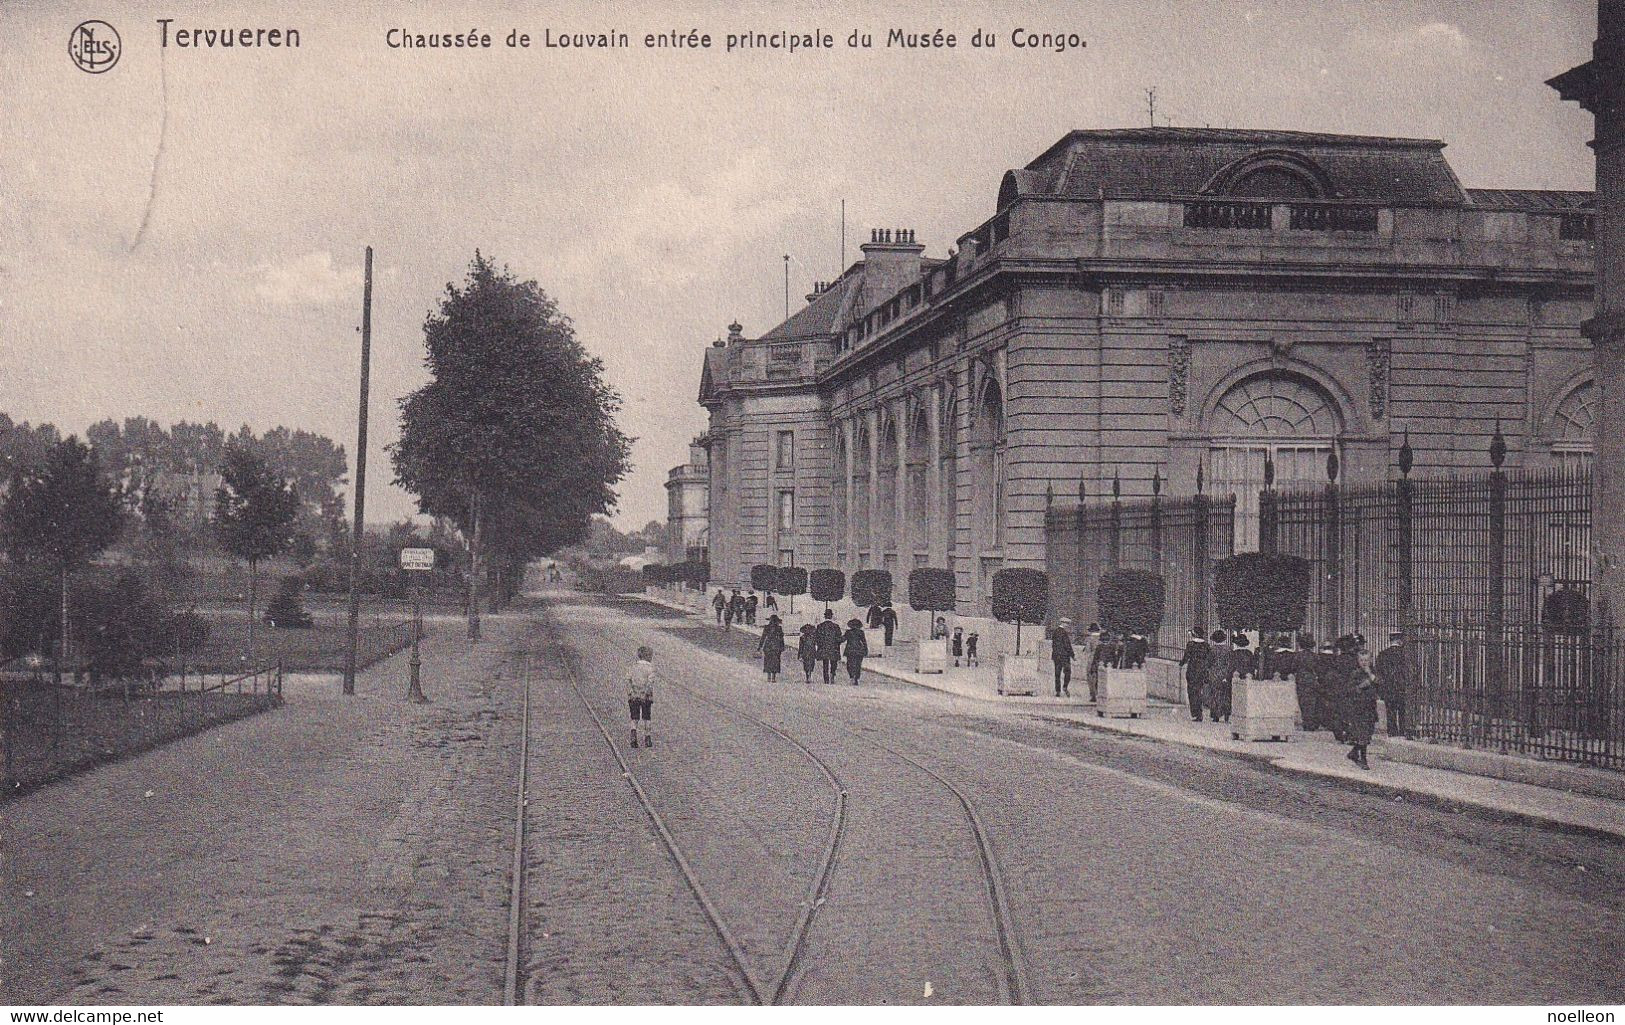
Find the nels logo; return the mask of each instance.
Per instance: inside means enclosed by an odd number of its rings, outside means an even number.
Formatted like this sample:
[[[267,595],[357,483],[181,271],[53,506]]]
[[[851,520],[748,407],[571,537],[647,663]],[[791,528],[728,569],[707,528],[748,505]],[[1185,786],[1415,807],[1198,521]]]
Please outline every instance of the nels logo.
[[[119,60],[122,50],[121,40],[116,30],[109,24],[100,20],[87,20],[74,28],[70,36],[68,51],[71,59],[80,70],[93,74],[103,73],[111,69]]]

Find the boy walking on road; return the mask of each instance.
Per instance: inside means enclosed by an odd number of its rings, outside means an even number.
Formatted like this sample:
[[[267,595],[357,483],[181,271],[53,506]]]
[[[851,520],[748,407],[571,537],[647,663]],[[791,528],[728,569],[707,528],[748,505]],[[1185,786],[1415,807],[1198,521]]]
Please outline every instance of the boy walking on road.
[[[655,670],[652,664],[652,649],[647,646],[639,646],[636,660],[627,673],[628,698],[631,726],[630,744],[634,748],[639,747],[639,723],[641,719],[644,748],[652,747],[652,703],[654,695]]]

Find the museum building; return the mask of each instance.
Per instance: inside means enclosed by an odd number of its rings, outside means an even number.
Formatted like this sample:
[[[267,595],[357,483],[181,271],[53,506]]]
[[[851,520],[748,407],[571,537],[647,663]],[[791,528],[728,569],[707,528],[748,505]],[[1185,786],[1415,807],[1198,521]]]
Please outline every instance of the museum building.
[[[754,563],[889,569],[901,580],[913,566],[946,566],[957,574],[962,615],[987,615],[991,575],[1002,566],[1045,567],[1045,507],[1051,496],[1149,496],[1158,481],[1165,496],[1193,493],[1200,469],[1207,493],[1237,495],[1236,548],[1257,545],[1257,495],[1269,460],[1278,488],[1325,484],[1330,454],[1346,484],[1395,476],[1400,445],[1409,438],[1417,476],[1486,469],[1489,444],[1498,429],[1508,442],[1507,468],[1587,464],[1592,448],[1594,401],[1589,345],[1579,327],[1591,314],[1594,221],[1592,193],[1462,188],[1438,141],[1277,131],[1159,128],[1073,131],[999,183],[992,218],[961,237],[947,259],[929,259],[910,229],[876,230],[838,280],[818,286],[803,309],[756,338],[736,324],[704,353],[699,400],[708,411],[708,547],[713,581],[745,582]]]

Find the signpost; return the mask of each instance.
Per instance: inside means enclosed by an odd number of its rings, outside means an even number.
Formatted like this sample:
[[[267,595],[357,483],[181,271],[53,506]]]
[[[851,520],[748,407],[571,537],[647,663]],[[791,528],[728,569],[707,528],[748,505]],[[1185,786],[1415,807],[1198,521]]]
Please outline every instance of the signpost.
[[[422,704],[428,701],[421,688],[420,679],[420,655],[419,644],[422,633],[420,598],[421,588],[415,583],[411,586],[412,606],[409,700]],[[402,548],[399,557],[400,568],[409,573],[418,573],[432,571],[435,564],[435,550],[431,548]]]

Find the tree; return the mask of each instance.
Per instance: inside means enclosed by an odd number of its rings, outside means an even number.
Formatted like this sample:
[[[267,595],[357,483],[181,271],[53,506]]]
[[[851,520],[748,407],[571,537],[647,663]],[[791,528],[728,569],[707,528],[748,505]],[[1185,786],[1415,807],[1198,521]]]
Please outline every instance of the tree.
[[[1097,606],[1102,627],[1113,632],[1148,635],[1155,634],[1165,616],[1166,588],[1162,576],[1149,571],[1133,569],[1116,569],[1103,574],[1097,590]]]
[[[837,569],[828,568],[811,571],[809,578],[809,589],[812,599],[825,604],[827,612],[830,603],[841,600],[845,593],[846,578],[843,572]]]
[[[792,566],[780,566],[775,575],[775,585],[778,592],[790,598],[789,610],[794,613],[794,598],[806,594],[808,586],[808,572],[804,567]]]
[[[252,669],[256,656],[255,625],[258,563],[285,550],[293,540],[293,527],[300,505],[296,491],[245,444],[235,438],[227,447],[221,483],[216,492],[215,531],[223,549],[248,563],[250,580],[248,600],[248,660]]]
[[[45,564],[54,571],[60,584],[57,680],[72,649],[69,625],[70,577],[74,571],[116,540],[123,525],[123,511],[118,489],[103,478],[95,453],[73,437],[53,444],[36,471],[21,470],[12,478],[10,491],[0,512],[0,524],[10,556],[19,563]]]
[[[991,600],[993,617],[1003,622],[1014,622],[1017,626],[1016,653],[1020,655],[1021,641],[1021,628],[1023,623],[1042,623],[1047,615],[1049,583],[1047,574],[1039,570],[1023,568],[1005,568],[995,572],[992,579]]]
[[[910,607],[917,611],[936,613],[955,610],[956,605],[956,580],[953,571],[941,568],[921,567],[910,571],[907,581]]]
[[[863,569],[853,573],[850,583],[852,600],[860,609],[890,603],[893,584],[891,573],[883,569]]]
[[[1213,581],[1215,607],[1221,627],[1231,631],[1256,629],[1268,632],[1297,632],[1306,620],[1312,567],[1307,560],[1298,556],[1244,553],[1220,561],[1215,566]]]
[[[602,361],[589,356],[577,340],[571,322],[535,281],[520,281],[477,251],[462,284],[448,284],[437,308],[425,320],[426,365],[433,380],[401,401],[402,439],[391,448],[396,483],[418,496],[420,510],[453,520],[470,539],[469,636],[479,637],[479,589],[487,553],[495,553],[510,582],[518,578],[512,567],[588,538],[592,518],[614,508],[615,486],[628,471],[630,442],[614,422],[621,400],[603,379]]]
[[[756,564],[750,568],[750,585],[752,590],[767,593],[776,593],[778,567],[771,564]]]

